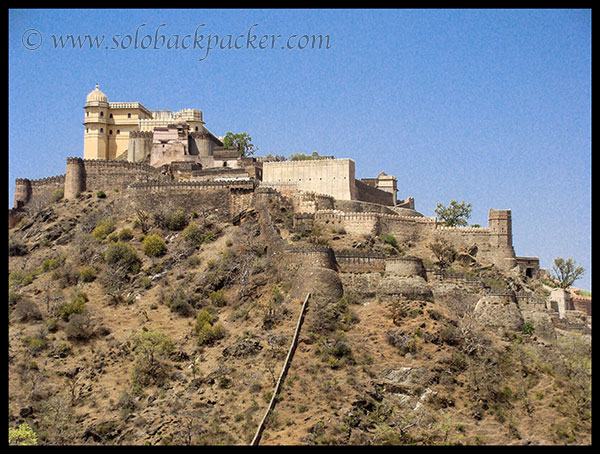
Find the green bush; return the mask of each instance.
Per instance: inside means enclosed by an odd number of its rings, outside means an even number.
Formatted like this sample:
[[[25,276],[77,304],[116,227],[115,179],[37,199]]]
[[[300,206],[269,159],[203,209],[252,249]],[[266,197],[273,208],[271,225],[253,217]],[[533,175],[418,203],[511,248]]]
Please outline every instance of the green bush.
[[[80,269],[79,276],[80,274],[80,280],[83,282],[91,282],[95,280],[96,276],[96,269],[90,266],[85,266]]]
[[[388,244],[394,248],[399,250],[399,246],[396,238],[392,235],[388,235],[383,239],[384,243]]]
[[[28,249],[26,245],[19,240],[9,237],[9,256],[22,256],[27,254],[28,253]]]
[[[67,321],[74,314],[81,314],[85,308],[86,304],[89,300],[87,294],[83,292],[77,292],[73,298],[71,302],[64,303],[60,306],[59,311],[59,315],[63,320]]]
[[[157,234],[148,234],[144,239],[142,243],[142,250],[144,254],[150,257],[157,257],[161,256],[165,254],[167,249],[164,240]]]
[[[183,231],[183,239],[192,244],[197,245],[202,243],[204,239],[204,235],[202,229],[198,225],[194,223],[190,223]]]
[[[132,372],[132,379],[135,386],[144,386],[153,384],[160,385],[165,382],[169,374],[169,369],[168,365],[165,361],[173,351],[173,344],[168,336],[157,331],[143,329],[131,337],[133,349],[137,357]]]
[[[37,445],[37,436],[36,434],[29,425],[24,423],[20,425],[15,429],[9,428],[8,441],[10,445],[18,445],[22,446],[33,445]]]
[[[170,291],[161,290],[161,301],[170,308],[171,311],[176,313],[185,317],[193,314],[194,295],[185,285],[178,285]]]
[[[217,307],[222,307],[226,305],[227,303],[224,293],[224,292],[221,288],[220,290],[214,291],[209,294],[209,298],[212,304]]]
[[[54,203],[60,200],[64,197],[64,188],[57,188],[52,194],[50,200],[51,203]]]
[[[99,221],[94,229],[92,233],[94,237],[98,240],[103,240],[111,233],[115,230],[115,224],[114,219],[110,218],[104,218]]]
[[[133,233],[131,229],[129,228],[125,228],[121,230],[118,235],[119,240],[124,241],[128,241],[132,239],[133,237]]]
[[[195,330],[198,336],[198,341],[199,345],[205,345],[210,344],[224,336],[224,330],[221,324],[215,324],[216,318],[206,310],[200,310],[197,316]]]
[[[172,211],[165,216],[165,226],[170,230],[174,231],[178,231],[182,230],[187,226],[188,222],[187,217],[183,209],[179,209]]]
[[[48,344],[46,336],[37,335],[30,336],[23,338],[32,354],[38,353],[46,348]]]
[[[98,196],[96,197],[103,199],[101,198],[106,198],[106,194],[103,190],[99,190],[96,195]]]
[[[136,250],[131,246],[122,242],[118,242],[109,245],[105,253],[104,258],[108,264],[124,266],[127,271],[135,271],[139,266],[139,259]]]
[[[526,322],[524,325],[522,332],[525,335],[531,335],[534,333],[535,329],[532,323],[530,322]]]
[[[26,286],[32,283],[37,276],[38,272],[35,270],[15,270],[9,274],[9,288],[12,288],[20,286]]]
[[[50,258],[52,259],[47,259],[42,262],[41,268],[42,272],[44,272],[55,269],[62,265],[64,262],[66,258],[65,256],[59,256],[61,257]]]

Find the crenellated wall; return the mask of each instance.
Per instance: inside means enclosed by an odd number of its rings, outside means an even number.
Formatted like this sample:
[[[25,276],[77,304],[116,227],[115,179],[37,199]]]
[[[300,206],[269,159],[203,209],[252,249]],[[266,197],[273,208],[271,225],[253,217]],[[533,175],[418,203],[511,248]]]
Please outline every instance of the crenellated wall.
[[[50,198],[50,197],[55,190],[64,187],[65,175],[58,175],[55,176],[32,180],[25,178],[17,178],[15,181],[14,207],[23,206],[29,203],[33,203],[45,201]]]
[[[448,227],[438,224],[436,218],[394,215],[370,212],[360,213],[347,213],[337,210],[319,210],[314,215],[314,223],[329,228],[343,229],[351,235],[378,236],[392,235],[400,242],[419,242],[424,243],[440,239],[444,239],[451,243],[458,249],[466,249],[477,246],[477,259],[483,263],[491,263],[503,270],[510,270],[516,266],[516,258],[512,244],[511,221],[510,210],[490,210],[489,227]]]
[[[352,273],[373,272],[380,272],[385,270],[386,266],[386,255],[356,250],[342,250],[340,251],[335,251],[335,258],[340,272]]]
[[[70,199],[76,196],[77,192],[103,190],[124,189],[131,183],[150,179],[155,180],[168,180],[170,177],[161,174],[159,170],[146,164],[126,161],[102,160],[87,160],[71,157],[67,159],[67,170],[64,183],[65,187],[65,198]]]
[[[394,205],[395,201],[393,192],[388,192],[371,186],[364,183],[359,180],[355,180],[356,194],[356,199],[362,201],[380,204],[383,205]]]

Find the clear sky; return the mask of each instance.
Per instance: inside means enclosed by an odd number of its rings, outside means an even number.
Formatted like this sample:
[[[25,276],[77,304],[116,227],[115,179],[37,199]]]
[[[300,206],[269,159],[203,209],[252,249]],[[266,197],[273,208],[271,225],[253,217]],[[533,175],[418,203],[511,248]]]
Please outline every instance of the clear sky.
[[[9,146],[8,205],[12,207],[15,177],[41,178],[65,173],[66,156],[83,156],[83,104],[97,82],[111,102],[140,102],[151,110],[202,109],[207,128],[220,137],[228,131],[249,133],[260,154],[318,153],[355,160],[357,178],[372,177],[383,171],[398,177],[398,198],[414,197],[417,211],[431,217],[438,201],[447,205],[452,198],[473,204],[471,222],[486,226],[488,209],[512,209],[514,247],[518,256],[538,256],[543,268],[551,268],[555,257],[572,258],[588,272],[575,285],[591,291],[591,10],[53,10],[9,10]]]

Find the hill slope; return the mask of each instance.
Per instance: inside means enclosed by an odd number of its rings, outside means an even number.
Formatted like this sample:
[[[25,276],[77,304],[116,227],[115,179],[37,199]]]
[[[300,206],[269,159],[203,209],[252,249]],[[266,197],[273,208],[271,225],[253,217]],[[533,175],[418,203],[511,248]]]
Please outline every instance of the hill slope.
[[[589,339],[566,331],[542,337],[519,329],[485,327],[473,315],[473,308],[481,296],[481,288],[465,282],[403,280],[377,273],[339,273],[308,264],[292,266],[274,243],[350,245],[359,241],[381,249],[383,241],[327,232],[299,239],[290,230],[291,207],[273,202],[267,206],[257,205],[234,224],[214,214],[186,212],[168,204],[139,212],[126,195],[114,192],[101,199],[89,193],[74,201],[58,200],[28,217],[9,232],[9,428],[27,424],[34,432],[38,444],[249,444],[265,411],[291,341],[305,294],[312,292],[298,345],[274,411],[269,415],[260,444],[591,444],[591,361]],[[515,277],[493,275],[501,285],[515,285]]]

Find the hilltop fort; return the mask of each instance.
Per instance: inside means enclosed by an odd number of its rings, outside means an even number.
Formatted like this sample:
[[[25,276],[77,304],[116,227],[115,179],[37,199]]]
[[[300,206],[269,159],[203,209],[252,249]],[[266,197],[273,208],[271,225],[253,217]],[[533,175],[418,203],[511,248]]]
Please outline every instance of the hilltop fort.
[[[416,211],[414,198],[408,196],[398,201],[398,183],[395,177],[382,172],[374,178],[355,179],[355,161],[348,158],[319,157],[298,161],[269,161],[263,158],[247,157],[236,147],[225,147],[220,139],[206,128],[202,110],[186,109],[175,112],[164,110],[149,110],[139,102],[110,102],[97,85],[88,95],[84,105],[84,144],[83,157],[67,157],[65,174],[36,180],[17,178],[15,186],[14,208],[9,212],[9,223],[15,226],[25,207],[42,203],[56,189],[64,189],[65,199],[74,199],[84,191],[117,190],[134,195],[153,193],[199,209],[206,199],[218,200],[222,210],[232,220],[251,207],[257,197],[286,200],[293,206],[293,228],[298,232],[319,228],[337,229],[359,237],[384,237],[392,234],[400,243],[426,244],[436,240],[447,241],[457,249],[475,254],[478,262],[504,272],[514,271],[528,278],[540,277],[539,258],[517,256],[513,246],[511,209],[489,209],[488,227],[445,227],[434,217],[427,217]],[[382,258],[354,251],[333,251],[335,266],[362,263],[362,269],[388,269]],[[554,307],[561,320],[569,310],[579,310],[591,317],[591,300],[568,296],[555,297],[548,309]]]
[[[97,86],[85,99],[83,120],[84,156],[66,157],[66,173],[41,179],[16,178],[14,206],[9,213],[9,442],[52,444],[340,444],[344,445],[411,444],[583,444],[591,441],[591,298],[554,287],[539,267],[538,257],[521,257],[514,252],[511,209],[490,209],[487,226],[451,227],[418,211],[414,200],[387,168],[372,178],[356,179],[354,160],[313,154],[298,160],[251,156],[206,129],[202,110],[150,110],[138,102],[111,102]]]

